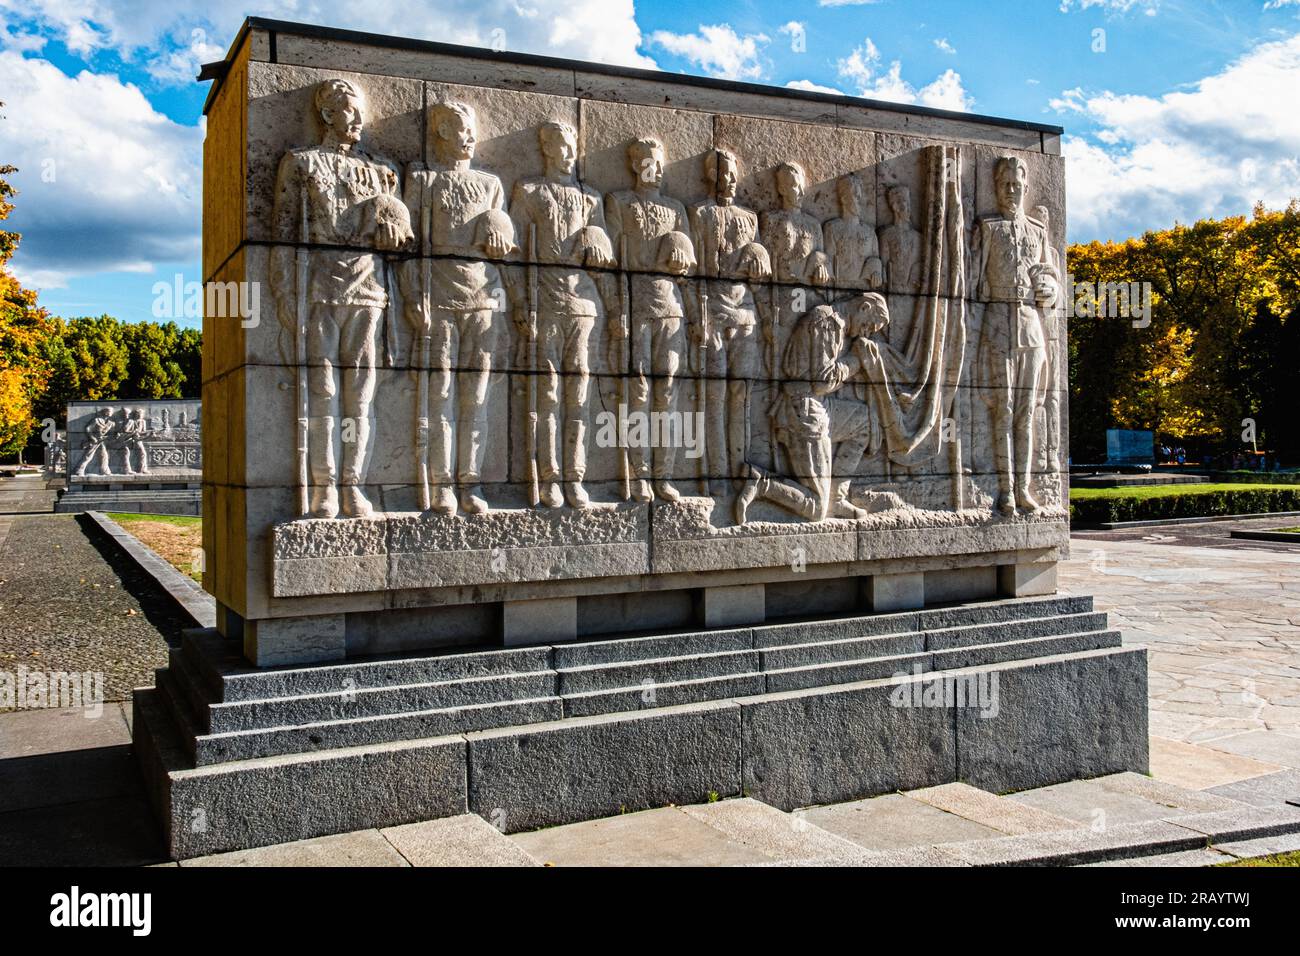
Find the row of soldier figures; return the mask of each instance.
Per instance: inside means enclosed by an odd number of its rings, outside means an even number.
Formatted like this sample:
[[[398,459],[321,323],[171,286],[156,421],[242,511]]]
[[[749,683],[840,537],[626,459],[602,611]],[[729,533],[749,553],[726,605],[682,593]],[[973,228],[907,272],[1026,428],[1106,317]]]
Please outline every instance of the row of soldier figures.
[[[630,372],[622,398],[629,411],[670,412],[678,401],[678,379],[690,367],[700,390],[692,399],[705,414],[704,464],[713,496],[735,485],[738,523],[755,497],[767,497],[808,520],[864,514],[848,498],[850,468],[881,440],[864,406],[855,410],[835,393],[855,377],[881,376],[888,303],[874,288],[918,290],[922,240],[911,224],[910,193],[900,185],[887,192],[894,222],[878,231],[865,218],[862,180],[851,174],[837,182],[842,216],[824,224],[803,209],[806,178],[797,163],[782,163],[774,173],[781,208],[761,214],[737,204],[738,157],[718,148],[705,154],[703,173],[713,195],[690,208],[662,192],[665,150],[653,137],[627,145],[629,187],[603,196],[576,179],[577,132],[565,123],[547,122],[537,129],[544,174],[516,182],[508,203],[500,178],[473,165],[477,131],[474,110],[463,103],[439,102],[430,107],[431,164],[411,163],[403,180],[396,165],[360,146],[366,107],[362,91],[346,79],[328,79],[315,89],[314,106],[324,130],[320,144],[286,153],[277,176],[272,273],[283,359],[297,370],[300,513],[316,517],[365,517],[374,511],[363,491],[378,359],[395,350],[395,332],[384,311],[397,300],[411,333],[411,365],[418,375],[416,444],[421,508],[436,514],[481,514],[489,509],[481,485],[490,377],[501,345],[512,342],[514,367],[537,373],[514,377],[523,409],[530,501],[550,507],[588,508],[586,476],[592,349],[604,340],[610,367]],[[1016,162],[1010,232],[992,230],[994,253],[980,258],[983,290],[1010,309],[999,319],[1019,338],[991,358],[992,376],[1005,378],[1008,435],[1027,414],[1016,385],[1027,373],[1040,393],[1046,354],[1042,333],[1017,327],[1022,306],[1040,316],[1056,299],[1045,227],[1021,212],[1025,172]],[[765,473],[750,460],[752,382],[764,376],[792,380],[771,416],[793,481]],[[677,501],[674,447],[624,448],[623,498]],[[998,456],[1001,511],[1039,509],[1028,490],[1029,464],[1016,454]],[[782,317],[782,303],[768,281],[809,288],[800,308]],[[835,303],[831,288],[865,290]],[[389,262],[378,252],[419,252]],[[339,438],[344,420],[354,423],[350,441]],[[1022,281],[1034,265],[1033,289]]]

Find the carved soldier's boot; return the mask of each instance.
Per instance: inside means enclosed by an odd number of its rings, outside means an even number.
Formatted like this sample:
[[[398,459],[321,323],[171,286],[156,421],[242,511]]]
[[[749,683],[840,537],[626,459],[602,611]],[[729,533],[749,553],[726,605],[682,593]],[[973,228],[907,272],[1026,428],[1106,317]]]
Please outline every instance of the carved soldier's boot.
[[[582,484],[586,466],[586,444],[585,439],[586,423],[580,419],[572,418],[566,423],[564,463],[565,473],[564,496],[570,507],[581,510],[590,506],[590,499]]]
[[[590,500],[588,495],[580,481],[570,481],[564,483],[564,496],[570,507],[581,510],[590,507]]]
[[[656,495],[664,502],[673,503],[680,500],[681,495],[669,480],[673,474],[676,449],[670,446],[658,449],[654,464],[655,478],[653,487]]]
[[[350,484],[342,486],[340,494],[340,510],[342,514],[354,518],[365,518],[373,515],[374,510],[371,504],[362,492],[359,486]]]
[[[752,465],[746,466],[748,473],[743,485],[733,504],[733,517],[736,525],[746,524],[748,507],[759,497],[763,495],[770,480]]]
[[[681,500],[681,494],[675,487],[666,480],[659,479],[654,482],[654,491],[661,500],[668,503],[673,503]]]
[[[630,483],[630,495],[632,500],[641,503],[650,503],[654,498],[654,493],[652,489],[650,481],[643,478],[634,478]]]
[[[1005,515],[1011,515],[1015,513],[1015,498],[1009,489],[1001,488],[998,493],[995,505],[995,510]]]
[[[1017,482],[1015,498],[1016,500],[1016,506],[1023,511],[1030,514],[1037,514],[1042,511],[1042,507],[1030,493],[1028,481]]]
[[[469,427],[462,426],[458,434],[460,502],[461,509],[468,514],[483,514],[489,510],[480,485],[483,451],[483,436],[486,430],[482,408],[472,408],[474,417]]]
[[[462,510],[468,514],[482,514],[488,512],[488,506],[482,492],[481,486],[476,481],[472,484],[463,484],[460,491],[460,505]]]
[[[456,496],[451,486],[443,483],[432,485],[430,492],[430,509],[433,513],[445,515],[454,515],[457,508]]]
[[[867,517],[867,512],[852,503],[849,499],[849,494],[851,486],[851,479],[845,479],[838,482],[835,489],[835,493],[831,508],[831,515],[835,517],[855,519]]]
[[[556,508],[563,506],[564,500],[558,481],[542,481],[539,486],[539,502],[543,507]]]
[[[312,518],[335,518],[339,512],[339,503],[337,489],[333,483],[324,485],[313,485],[309,513]]]

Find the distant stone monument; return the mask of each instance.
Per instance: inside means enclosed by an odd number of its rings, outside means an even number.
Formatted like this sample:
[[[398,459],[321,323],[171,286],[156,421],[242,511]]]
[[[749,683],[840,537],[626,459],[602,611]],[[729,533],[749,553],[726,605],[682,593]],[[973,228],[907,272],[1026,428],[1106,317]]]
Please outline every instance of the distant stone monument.
[[[1107,457],[1106,464],[1123,465],[1150,465],[1155,463],[1155,454],[1154,433],[1149,430],[1107,429],[1106,434]]]
[[[251,20],[220,66],[206,107],[204,269],[209,280],[270,283],[275,307],[255,323],[205,319],[203,500],[204,586],[217,600],[218,629],[189,636],[136,706],[137,747],[176,856],[475,811],[512,830],[742,792],[785,809],[962,779],[998,791],[1147,766],[1146,673],[1142,649],[1123,647],[1087,597],[1056,597],[1056,564],[1068,553],[1067,482],[1042,420],[1066,413],[1048,348],[1065,339],[1058,299],[1065,208],[1058,128],[851,99]],[[159,437],[130,407],[82,413],[71,439],[73,469],[154,466]],[[969,677],[1001,688],[996,707],[970,708],[960,690]]]
[[[59,453],[65,468],[67,488],[56,503],[56,512],[110,511],[189,515],[200,515],[202,470],[201,425],[201,402],[192,399],[131,401],[75,402],[68,404],[65,446]]]

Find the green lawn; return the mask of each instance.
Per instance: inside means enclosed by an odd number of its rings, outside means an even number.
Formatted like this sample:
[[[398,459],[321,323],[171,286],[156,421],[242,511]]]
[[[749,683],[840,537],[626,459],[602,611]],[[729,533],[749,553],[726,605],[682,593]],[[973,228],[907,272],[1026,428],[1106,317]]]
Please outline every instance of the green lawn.
[[[1252,483],[1195,483],[1189,484],[1149,485],[1108,488],[1071,488],[1069,493],[1071,500],[1113,499],[1125,498],[1142,500],[1165,497],[1211,492],[1256,491],[1269,489],[1294,490],[1296,485]]]
[[[1300,867],[1300,851],[1289,852],[1217,864],[1217,866],[1232,867]]]
[[[107,513],[111,519],[182,572],[201,583],[202,571],[202,518],[194,516],[177,516],[131,513]]]
[[[1249,514],[1300,512],[1300,484],[1222,483],[1201,482],[1193,484],[1149,485],[1109,488],[1070,488],[1070,509],[1072,522],[1081,525],[1142,520],[1146,521]]]

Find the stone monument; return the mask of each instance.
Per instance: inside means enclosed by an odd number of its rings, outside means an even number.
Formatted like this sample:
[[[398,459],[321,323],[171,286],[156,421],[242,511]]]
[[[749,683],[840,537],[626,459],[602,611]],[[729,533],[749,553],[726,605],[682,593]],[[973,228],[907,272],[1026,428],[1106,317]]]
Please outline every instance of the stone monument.
[[[67,433],[58,451],[65,470],[67,489],[55,504],[57,512],[112,511],[196,516],[200,514],[202,469],[200,401],[189,399],[159,399],[134,401],[72,402],[67,407]]]
[[[136,703],[137,748],[176,856],[475,811],[512,830],[740,792],[788,808],[961,779],[997,791],[1146,766],[1146,663],[1081,596],[1056,596],[1056,564],[1068,553],[1067,484],[1043,417],[1065,415],[1064,382],[1047,350],[1065,341],[1060,297],[1065,205],[1059,128],[867,101],[249,19],[223,62],[207,66],[204,278],[269,284],[260,321],[204,320],[203,435],[204,586],[216,598],[218,629],[191,633]],[[993,713],[963,704],[966,679],[1002,688]]]

